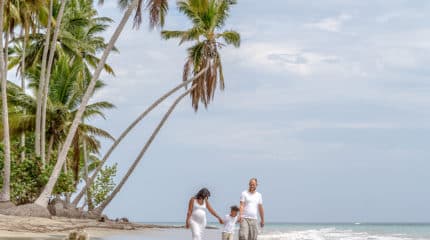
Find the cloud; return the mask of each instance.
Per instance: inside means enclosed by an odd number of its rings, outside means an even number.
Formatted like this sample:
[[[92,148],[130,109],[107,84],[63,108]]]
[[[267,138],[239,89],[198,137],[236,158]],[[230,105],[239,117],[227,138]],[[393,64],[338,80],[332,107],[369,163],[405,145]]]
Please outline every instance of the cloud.
[[[347,14],[341,14],[335,17],[325,18],[318,21],[304,25],[311,28],[314,28],[325,31],[334,32],[340,32],[342,27],[345,22],[351,19],[351,16]]]
[[[233,58],[235,63],[237,62],[246,67],[258,68],[264,71],[281,73],[287,71],[288,73],[300,76],[308,76],[314,74],[318,74],[322,72],[332,71],[339,71],[339,67],[341,67],[341,58],[335,55],[322,53],[315,51],[309,51],[293,44],[273,42],[256,42],[244,44],[243,48],[234,53],[230,52],[225,59]]]
[[[296,64],[305,64],[308,62],[306,58],[301,54],[291,54],[286,53],[282,54],[270,54],[267,56],[269,60],[285,62],[285,63]]]

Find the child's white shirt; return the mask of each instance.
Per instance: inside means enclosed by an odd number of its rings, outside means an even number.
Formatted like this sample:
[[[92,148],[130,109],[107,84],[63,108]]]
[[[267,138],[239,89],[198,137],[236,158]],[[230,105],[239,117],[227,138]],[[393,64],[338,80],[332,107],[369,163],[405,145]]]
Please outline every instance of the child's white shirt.
[[[224,220],[224,225],[223,232],[228,233],[234,233],[235,227],[235,225],[237,221],[237,216],[235,217],[231,217],[229,214],[225,216],[223,220]]]

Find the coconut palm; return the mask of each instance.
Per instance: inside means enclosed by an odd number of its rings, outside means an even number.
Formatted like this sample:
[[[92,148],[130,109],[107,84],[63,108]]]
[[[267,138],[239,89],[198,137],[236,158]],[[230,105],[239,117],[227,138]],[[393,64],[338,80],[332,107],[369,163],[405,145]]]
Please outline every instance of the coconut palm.
[[[240,34],[231,30],[218,32],[225,26],[225,22],[229,14],[230,6],[237,3],[236,1],[228,0],[185,0],[178,2],[179,11],[185,14],[193,23],[193,27],[184,31],[162,31],[162,38],[167,39],[176,38],[180,39],[179,44],[190,41],[196,42],[194,45],[188,48],[188,55],[183,72],[183,81],[187,80],[190,75],[196,74],[207,67],[209,68],[206,73],[193,81],[191,86],[196,86],[191,93],[192,105],[197,112],[199,106],[199,102],[203,103],[205,107],[213,100],[217,84],[222,91],[225,85],[219,49],[225,45],[232,45],[236,47],[240,47]]]
[[[133,172],[162,127],[176,106],[186,95],[191,94],[193,107],[197,110],[199,100],[203,102],[206,106],[213,97],[217,81],[221,82],[223,89],[224,79],[222,71],[221,59],[218,50],[220,46],[231,44],[239,48],[240,43],[240,35],[234,31],[226,31],[219,33],[215,33],[215,30],[220,30],[224,25],[231,5],[236,3],[232,1],[220,0],[191,0],[178,2],[179,9],[194,21],[195,26],[191,30],[185,31],[162,31],[162,36],[168,39],[175,35],[181,38],[181,41],[197,41],[196,45],[188,49],[189,55],[185,66],[183,78],[184,82],[192,82],[191,88],[176,99],[157,126],[133,163],[119,183],[112,192],[109,197],[92,212],[96,214],[101,214],[106,206],[110,203],[119,192]],[[192,74],[189,74],[191,66],[193,67]],[[190,75],[195,75],[191,80],[188,79]],[[218,39],[223,39],[224,43],[220,43]],[[188,13],[191,9],[195,13]],[[199,60],[193,59],[197,56]],[[216,74],[219,73],[219,78]],[[148,110],[143,113],[146,114]]]
[[[83,97],[74,119],[72,123],[65,141],[58,156],[56,164],[46,186],[39,197],[35,202],[36,205],[46,207],[50,196],[58,179],[61,169],[66,159],[68,151],[71,145],[76,131],[81,120],[87,104],[91,96],[109,55],[113,48],[116,41],[123,30],[125,25],[128,21],[133,11],[136,10],[136,16],[140,16],[143,0],[133,0],[127,7],[119,24],[115,30],[109,42],[102,55],[100,62],[98,63]],[[150,13],[154,8],[163,9],[168,9],[160,6],[167,6],[167,0],[149,0],[148,3]],[[150,21],[156,23],[161,26],[162,22],[161,19],[164,19],[164,12],[161,12],[157,17],[156,21]],[[139,18],[135,18],[135,23],[139,26]]]
[[[7,43],[5,48],[3,41],[4,17],[4,12],[5,0],[0,0],[0,63],[1,97],[2,103],[2,124],[5,130],[3,132],[4,157],[3,178],[3,183],[2,190],[0,196],[0,201],[5,202],[10,202],[10,164],[11,160],[10,149],[9,123],[8,115],[7,92],[6,88],[7,86],[7,75],[6,70],[7,58],[4,58],[8,55],[2,50],[7,48]]]
[[[84,63],[77,61],[71,62],[69,57],[63,55],[56,63],[52,72],[50,88],[48,99],[47,118],[47,135],[49,139],[48,156],[51,155],[53,147],[58,146],[65,138],[76,111],[77,106],[79,106],[82,95],[82,85],[85,84],[84,78],[88,78],[89,73],[85,71],[85,77],[82,70]],[[16,135],[24,131],[29,132],[33,131],[35,128],[33,121],[35,119],[36,103],[34,99],[21,91],[11,88],[9,92],[9,96],[12,106],[20,106],[14,109],[9,109],[13,123],[10,127],[12,135]],[[85,134],[90,134],[91,136],[102,137],[113,139],[111,135],[105,131],[96,127],[87,124],[81,123],[75,136],[78,140],[86,138]],[[103,101],[93,103],[88,105],[83,116],[84,119],[92,118],[98,116],[105,118],[103,111],[114,107],[111,103]],[[29,87],[34,88],[38,86],[40,69],[33,69],[28,72],[27,77],[30,81]],[[87,143],[91,148],[100,145],[91,139],[86,139]],[[95,89],[97,90],[101,88],[105,85],[99,80]]]
[[[43,93],[45,79],[47,60],[48,62],[48,53],[50,42],[52,23],[53,10],[54,0],[49,0],[49,12],[45,38],[43,46],[43,52],[41,64],[41,71],[39,85],[37,95],[37,104],[36,117],[35,126],[36,124],[35,133],[35,152],[37,156],[41,156],[41,139],[42,115]]]
[[[197,111],[198,101],[195,97],[199,97],[199,93],[203,92],[206,85],[212,86],[218,80],[216,72],[219,72],[218,78],[223,89],[224,85],[224,80],[220,56],[218,50],[222,46],[231,44],[238,48],[240,44],[240,35],[234,31],[224,31],[220,33],[214,32],[222,29],[229,14],[230,6],[237,3],[234,1],[206,1],[197,1],[182,1],[178,2],[180,11],[186,14],[194,23],[194,27],[185,31],[162,31],[162,36],[167,39],[177,37],[181,39],[180,43],[196,40],[196,45],[188,49],[189,55],[184,69],[183,82],[169,91],[158,99],[151,105],[140,115],[122,132],[103,157],[100,164],[89,179],[89,184],[86,184],[77,195],[73,202],[76,207],[87,189],[94,181],[105,163],[109,158],[111,154],[132,129],[154,109],[162,102],[183,87],[191,83],[195,88],[190,92],[193,97],[193,105]],[[213,96],[214,86],[210,92],[205,92],[211,96],[209,99],[206,95],[201,96],[205,101],[207,98],[206,105]],[[214,57],[206,56],[207,52],[203,49],[213,48],[213,53]],[[203,39],[201,45],[199,39]],[[198,66],[193,69],[189,69],[194,66]],[[224,43],[219,42],[220,38]],[[195,60],[194,56],[198,57]],[[195,49],[199,51],[192,51]]]
[[[81,0],[68,0],[67,7],[60,29],[57,19],[56,27],[52,37],[53,41],[57,40],[55,44],[51,44],[51,49],[57,49],[57,52],[62,52],[54,56],[53,51],[50,51],[47,68],[49,68],[58,56],[60,54],[66,53],[73,58],[71,60],[79,59],[85,62],[85,71],[89,71],[89,68],[94,68],[100,59],[96,57],[96,53],[104,49],[106,45],[104,38],[99,36],[108,26],[107,24],[112,22],[111,18],[101,17],[97,17],[97,13],[92,6],[91,1]],[[22,70],[23,66],[27,65],[34,67],[41,62],[43,66],[43,59],[40,59],[43,54],[44,48],[42,47],[46,39],[45,34],[36,34],[31,37],[32,43],[28,50],[28,56],[25,58],[28,62],[20,61],[25,53],[24,49],[17,45],[14,50],[16,54],[9,65],[10,69],[15,66]],[[46,123],[45,119],[47,99],[44,98],[48,93],[49,80],[51,71],[47,69],[45,74],[48,79],[44,85],[41,117],[42,121],[41,130],[45,133]],[[45,134],[41,135],[41,153],[42,162],[45,163]],[[53,11],[54,17],[60,18],[61,11],[65,5],[63,1],[61,6],[55,6],[54,9],[60,9]],[[105,70],[109,73],[113,74],[112,68],[105,63]],[[41,94],[39,90],[37,94]]]

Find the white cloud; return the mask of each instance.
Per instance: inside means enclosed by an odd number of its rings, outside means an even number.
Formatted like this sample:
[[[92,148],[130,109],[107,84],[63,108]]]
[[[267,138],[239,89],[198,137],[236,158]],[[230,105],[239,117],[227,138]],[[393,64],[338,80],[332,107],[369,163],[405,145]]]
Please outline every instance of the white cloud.
[[[316,22],[307,24],[305,26],[331,32],[340,32],[343,24],[350,19],[351,19],[351,16],[347,14],[341,14],[335,17],[325,18]]]
[[[265,42],[258,42],[245,44],[240,50],[226,51],[227,53],[226,59],[234,58],[233,62],[237,62],[247,67],[257,68],[263,71],[274,72],[286,72],[301,76],[307,76],[318,73],[330,71],[339,71],[341,59],[340,57],[333,55],[303,50],[302,47],[287,43]]]

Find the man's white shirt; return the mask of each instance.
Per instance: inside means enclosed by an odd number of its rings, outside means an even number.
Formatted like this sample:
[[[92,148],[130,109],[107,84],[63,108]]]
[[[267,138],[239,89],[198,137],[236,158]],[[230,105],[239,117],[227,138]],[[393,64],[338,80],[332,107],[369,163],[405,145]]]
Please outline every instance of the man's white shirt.
[[[241,196],[240,201],[244,203],[244,208],[242,217],[245,218],[254,219],[258,219],[258,206],[263,203],[262,199],[262,195],[258,192],[256,191],[252,193],[251,193],[247,190],[242,192]]]

